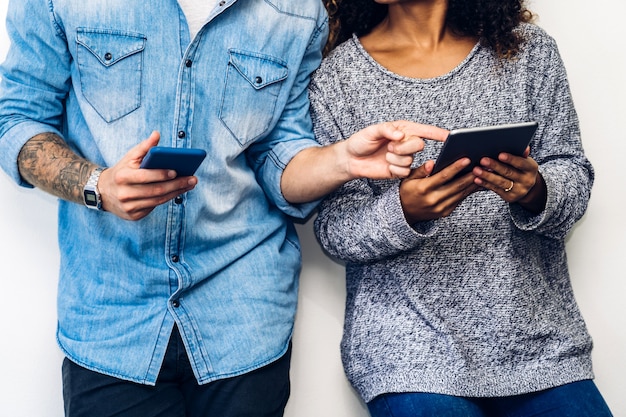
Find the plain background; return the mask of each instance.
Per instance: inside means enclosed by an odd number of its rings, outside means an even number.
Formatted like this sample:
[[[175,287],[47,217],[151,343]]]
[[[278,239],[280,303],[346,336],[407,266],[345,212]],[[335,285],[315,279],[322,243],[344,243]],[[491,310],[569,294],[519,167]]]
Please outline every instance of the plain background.
[[[594,359],[596,382],[616,416],[626,416],[626,302],[626,274],[623,268],[626,251],[626,221],[622,213],[626,205],[625,151],[626,87],[623,78],[626,73],[626,58],[623,47],[626,31],[624,20],[626,6],[622,0],[598,0],[593,2],[577,0],[536,0],[529,5],[539,16],[538,23],[556,38],[566,65],[581,124],[585,149],[596,169],[597,176],[588,212],[567,240],[572,279],[577,298],[595,342]],[[61,417],[62,413],[60,366],[62,357],[55,341],[55,308],[58,261],[56,234],[56,201],[38,191],[20,189],[2,172],[0,178],[0,229],[2,233],[2,247],[0,251],[0,275],[3,294],[0,306],[0,415],[16,417]],[[367,411],[345,379],[341,366],[338,347],[342,329],[344,289],[343,267],[330,261],[320,250],[312,234],[310,221],[299,227],[304,251],[304,267],[301,282],[300,305],[295,331],[292,370],[292,394],[285,417],[367,417]],[[8,0],[0,0],[0,56],[4,58],[8,45],[4,22]]]

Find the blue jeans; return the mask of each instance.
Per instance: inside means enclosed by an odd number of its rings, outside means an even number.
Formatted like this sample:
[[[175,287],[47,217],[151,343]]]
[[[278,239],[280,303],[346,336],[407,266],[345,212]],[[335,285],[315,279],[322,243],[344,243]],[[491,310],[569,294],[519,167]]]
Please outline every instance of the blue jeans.
[[[380,395],[367,404],[371,417],[516,417],[611,417],[612,413],[594,383],[589,380],[585,380],[538,392],[515,396],[487,398],[471,398],[425,393],[396,393]]]
[[[290,392],[289,372],[291,348],[281,359],[260,369],[241,376],[199,385],[194,376],[179,333],[175,328],[170,340],[156,386],[149,386],[122,380],[85,369],[67,359],[63,362],[63,392],[66,417],[247,417],[282,417]],[[123,351],[119,357],[123,361]]]

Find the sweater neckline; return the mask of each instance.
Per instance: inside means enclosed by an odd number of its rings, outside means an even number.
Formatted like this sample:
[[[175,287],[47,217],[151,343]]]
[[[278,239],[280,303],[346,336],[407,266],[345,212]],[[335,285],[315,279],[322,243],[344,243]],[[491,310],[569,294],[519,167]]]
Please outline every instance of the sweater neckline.
[[[454,68],[448,72],[437,77],[425,78],[417,78],[400,75],[386,68],[373,58],[365,49],[361,43],[357,35],[353,33],[352,38],[353,43],[357,50],[367,61],[381,72],[391,77],[405,81],[415,83],[427,83],[443,81],[453,76],[462,70],[473,57],[477,54],[481,47],[480,42],[477,42],[465,58]]]

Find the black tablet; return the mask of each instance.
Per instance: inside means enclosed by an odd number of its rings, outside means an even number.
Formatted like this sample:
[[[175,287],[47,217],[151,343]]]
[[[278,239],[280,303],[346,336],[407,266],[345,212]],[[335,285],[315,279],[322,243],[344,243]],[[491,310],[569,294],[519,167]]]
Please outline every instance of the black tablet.
[[[482,157],[488,157],[497,160],[498,155],[503,152],[521,156],[529,144],[538,126],[538,122],[529,122],[470,128],[463,128],[451,130],[436,161],[435,166],[431,175],[436,173],[452,163],[464,157],[470,158],[471,164],[456,176],[470,172],[479,162]]]
[[[140,168],[155,169],[171,169],[176,171],[179,176],[189,176],[193,175],[206,156],[206,150],[195,148],[177,148],[156,146],[150,149],[141,163]]]

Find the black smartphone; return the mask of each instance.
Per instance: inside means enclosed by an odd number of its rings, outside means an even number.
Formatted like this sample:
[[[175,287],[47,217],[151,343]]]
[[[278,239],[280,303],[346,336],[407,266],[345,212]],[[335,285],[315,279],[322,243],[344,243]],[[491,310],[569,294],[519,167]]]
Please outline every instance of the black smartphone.
[[[497,156],[503,152],[521,156],[529,144],[538,126],[537,121],[480,127],[455,129],[451,130],[436,161],[431,176],[461,158],[468,157],[471,161],[470,165],[456,176],[460,176],[471,171],[477,165],[482,157],[488,157],[497,160]]]
[[[157,146],[150,149],[141,163],[140,168],[155,169],[171,169],[176,171],[179,176],[189,176],[193,175],[206,156],[206,150],[195,148],[178,148]]]

